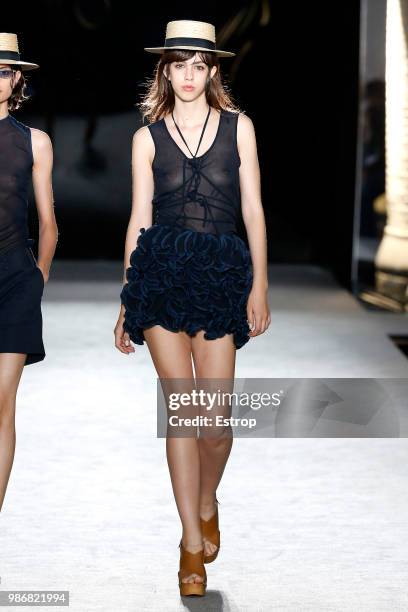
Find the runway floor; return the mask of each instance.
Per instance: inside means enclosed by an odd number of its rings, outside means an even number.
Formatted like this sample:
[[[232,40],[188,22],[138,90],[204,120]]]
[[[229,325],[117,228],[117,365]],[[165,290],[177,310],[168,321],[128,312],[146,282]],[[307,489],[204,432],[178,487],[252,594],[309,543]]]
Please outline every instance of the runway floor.
[[[136,346],[136,353],[125,357],[113,347],[113,329],[118,315],[122,265],[105,262],[55,262],[43,299],[45,361],[25,368],[18,395],[16,457],[0,521],[1,590],[69,590],[71,611],[80,612],[178,611],[182,609],[231,612],[301,611],[347,612],[408,610],[407,574],[408,570],[408,444],[405,438],[312,438],[236,439],[218,492],[222,548],[216,562],[207,566],[208,586],[206,598],[180,600],[177,581],[180,527],[166,462],[165,440],[156,438],[156,376],[147,347]],[[323,269],[288,266],[270,266],[270,302],[272,318],[270,329],[237,352],[236,377],[408,377],[408,361],[387,335],[408,332],[407,316],[367,311]]]

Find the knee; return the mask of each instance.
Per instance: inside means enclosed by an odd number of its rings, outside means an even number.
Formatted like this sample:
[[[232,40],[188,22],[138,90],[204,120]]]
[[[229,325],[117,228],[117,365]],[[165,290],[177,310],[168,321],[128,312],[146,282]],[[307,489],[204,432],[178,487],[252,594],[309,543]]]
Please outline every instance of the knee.
[[[232,436],[232,430],[230,426],[226,426],[228,427],[219,428],[215,431],[210,431],[208,427],[204,432],[200,430],[200,435],[199,439],[201,444],[206,448],[211,451],[215,451],[219,449],[223,449],[230,444],[232,444],[233,437]]]

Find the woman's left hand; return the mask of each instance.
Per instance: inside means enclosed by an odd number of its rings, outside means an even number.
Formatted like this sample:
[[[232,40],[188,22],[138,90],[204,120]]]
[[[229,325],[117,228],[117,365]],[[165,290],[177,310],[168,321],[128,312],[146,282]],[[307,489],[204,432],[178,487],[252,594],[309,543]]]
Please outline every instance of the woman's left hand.
[[[268,295],[267,290],[253,286],[248,298],[247,307],[247,319],[251,330],[248,334],[253,337],[264,333],[269,326],[271,321],[271,317],[268,302]]]
[[[41,272],[43,276],[44,282],[45,285],[48,282],[49,276],[48,274],[44,274],[44,273],[41,267],[39,266],[37,266],[38,268]]]

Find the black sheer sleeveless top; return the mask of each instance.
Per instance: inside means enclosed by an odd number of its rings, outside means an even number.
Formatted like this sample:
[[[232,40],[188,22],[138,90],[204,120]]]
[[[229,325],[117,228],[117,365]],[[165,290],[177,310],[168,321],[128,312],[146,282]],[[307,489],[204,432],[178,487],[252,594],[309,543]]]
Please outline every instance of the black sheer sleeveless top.
[[[0,253],[4,253],[11,248],[20,244],[30,244],[28,237],[28,188],[30,183],[33,163],[33,156],[30,129],[10,115],[0,120]]]
[[[0,253],[4,253],[18,244],[30,245],[31,241],[28,237],[28,204],[27,193],[33,165],[33,157],[30,128],[25,125],[10,115],[0,120]]]
[[[153,224],[164,224],[218,235],[224,233],[237,233],[237,221],[241,211],[241,197],[239,179],[240,160],[237,145],[237,128],[238,114],[231,111],[221,110],[216,137],[208,149],[201,155],[187,156],[172,137],[163,118],[148,126],[155,145],[155,154],[152,164],[154,180],[153,215]]]

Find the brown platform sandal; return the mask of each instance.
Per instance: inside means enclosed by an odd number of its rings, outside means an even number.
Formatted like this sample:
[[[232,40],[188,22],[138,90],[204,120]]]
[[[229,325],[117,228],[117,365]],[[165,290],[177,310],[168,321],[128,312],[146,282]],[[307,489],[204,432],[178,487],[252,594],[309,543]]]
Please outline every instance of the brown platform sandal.
[[[213,554],[209,555],[205,555],[204,551],[204,562],[205,564],[213,562],[217,558],[220,547],[220,532],[219,527],[218,506],[219,502],[216,498],[216,510],[214,515],[207,520],[205,520],[200,517],[201,529],[203,538],[205,538],[217,547],[217,550]]]
[[[187,596],[194,595],[201,596],[205,595],[207,580],[206,570],[203,563],[204,553],[204,549],[202,549],[196,553],[192,553],[185,549],[181,540],[179,545],[180,551],[180,568],[178,573],[180,594],[182,596]],[[194,573],[202,577],[204,582],[183,582],[182,579]]]

